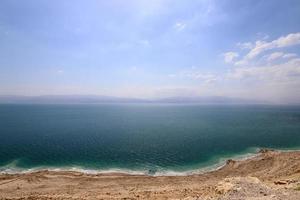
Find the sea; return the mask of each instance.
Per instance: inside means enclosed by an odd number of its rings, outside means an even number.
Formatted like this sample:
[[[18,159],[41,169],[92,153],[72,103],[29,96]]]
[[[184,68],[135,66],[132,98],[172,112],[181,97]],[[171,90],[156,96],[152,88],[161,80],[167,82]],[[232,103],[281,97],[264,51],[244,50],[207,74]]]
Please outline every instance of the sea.
[[[300,106],[282,105],[208,105],[186,104],[128,104],[74,104],[62,105],[54,104],[50,105],[40,104],[0,104],[0,173],[20,173],[38,170],[75,170],[90,173],[122,172],[132,174],[165,175],[182,175],[210,170],[221,167],[228,158],[243,159],[256,154],[259,148],[267,148],[283,150],[295,150],[300,149]]]

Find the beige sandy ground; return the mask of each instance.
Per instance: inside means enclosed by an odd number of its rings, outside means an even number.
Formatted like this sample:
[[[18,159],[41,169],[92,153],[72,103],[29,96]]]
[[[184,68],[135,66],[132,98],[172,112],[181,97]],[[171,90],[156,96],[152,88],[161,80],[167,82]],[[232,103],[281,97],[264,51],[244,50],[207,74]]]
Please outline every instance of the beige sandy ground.
[[[71,171],[59,172],[43,171],[25,174],[20,174],[10,175],[4,174],[0,175],[0,199],[235,199],[248,200],[265,199],[300,200],[300,152],[283,152],[269,151],[265,150],[260,152],[257,157],[241,161],[237,161],[229,160],[225,166],[221,169],[203,174],[184,176],[163,176],[159,177],[135,175],[115,174],[106,174],[90,175]]]

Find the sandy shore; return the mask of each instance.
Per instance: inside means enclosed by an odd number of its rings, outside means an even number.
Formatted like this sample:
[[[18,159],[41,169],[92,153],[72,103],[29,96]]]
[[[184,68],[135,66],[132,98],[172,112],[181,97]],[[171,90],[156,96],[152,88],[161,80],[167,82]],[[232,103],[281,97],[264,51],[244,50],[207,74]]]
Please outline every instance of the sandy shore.
[[[300,200],[300,151],[284,152],[262,150],[256,157],[240,161],[228,160],[225,166],[215,171],[195,175],[183,176],[158,176],[158,177],[139,175],[129,175],[117,173],[109,174],[86,174],[78,172],[66,171],[62,172],[42,171],[24,174],[0,174],[0,199],[254,199],[289,199]]]

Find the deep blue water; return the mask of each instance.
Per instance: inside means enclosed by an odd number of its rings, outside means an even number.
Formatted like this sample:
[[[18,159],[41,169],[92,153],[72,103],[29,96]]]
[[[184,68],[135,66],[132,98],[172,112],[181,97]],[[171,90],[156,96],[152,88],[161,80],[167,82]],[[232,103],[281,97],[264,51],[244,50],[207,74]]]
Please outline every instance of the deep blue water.
[[[281,148],[291,148],[300,147],[300,106],[230,105],[166,105],[144,104],[102,104],[97,105],[0,105],[0,170],[14,163],[14,167],[23,168],[78,166],[83,168],[104,170],[114,168],[138,170],[186,170],[215,163],[221,158],[249,152],[258,147]]]

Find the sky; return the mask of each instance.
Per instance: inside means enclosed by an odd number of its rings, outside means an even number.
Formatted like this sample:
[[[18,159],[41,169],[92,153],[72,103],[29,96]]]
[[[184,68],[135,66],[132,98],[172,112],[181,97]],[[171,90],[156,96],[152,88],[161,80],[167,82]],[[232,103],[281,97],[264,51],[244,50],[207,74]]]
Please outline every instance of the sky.
[[[300,1],[295,0],[139,0],[25,0],[0,0],[0,95],[67,95],[71,94],[150,98],[161,98],[175,96],[222,96],[264,100],[280,103],[300,103]]]

